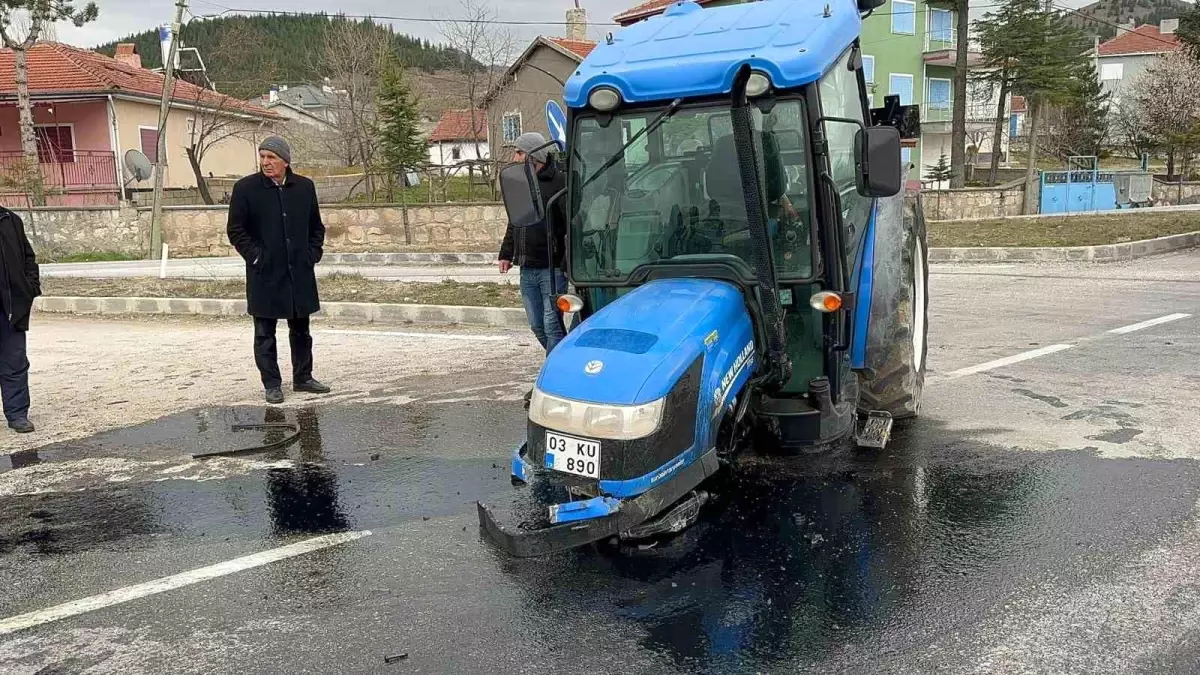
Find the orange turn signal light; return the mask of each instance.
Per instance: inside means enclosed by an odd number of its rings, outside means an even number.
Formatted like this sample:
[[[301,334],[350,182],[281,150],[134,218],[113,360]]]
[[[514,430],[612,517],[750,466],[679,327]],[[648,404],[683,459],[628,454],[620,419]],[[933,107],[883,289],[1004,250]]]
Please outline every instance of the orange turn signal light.
[[[843,304],[843,299],[838,293],[830,291],[823,291],[815,294],[810,298],[810,306],[819,312],[830,313],[835,312],[842,308]]]
[[[582,299],[575,295],[569,294],[559,295],[556,301],[557,308],[563,313],[572,313],[579,312],[583,307],[583,303]]]

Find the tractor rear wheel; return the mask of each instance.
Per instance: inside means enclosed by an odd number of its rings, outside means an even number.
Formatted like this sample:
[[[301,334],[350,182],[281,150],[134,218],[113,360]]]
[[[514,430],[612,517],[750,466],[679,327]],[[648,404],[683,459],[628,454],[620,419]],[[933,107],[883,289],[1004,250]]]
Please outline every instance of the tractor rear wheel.
[[[903,209],[902,246],[899,269],[890,288],[875,289],[869,330],[878,351],[871,371],[860,374],[860,409],[864,411],[886,411],[895,419],[913,418],[919,413],[925,377],[927,350],[928,304],[928,249],[925,219],[919,194],[913,203],[906,203]]]

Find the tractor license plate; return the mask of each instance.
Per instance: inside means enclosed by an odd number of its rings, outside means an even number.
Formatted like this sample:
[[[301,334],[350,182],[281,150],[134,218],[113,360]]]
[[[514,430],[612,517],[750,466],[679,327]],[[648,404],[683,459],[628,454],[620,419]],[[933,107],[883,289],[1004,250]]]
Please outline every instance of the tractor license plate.
[[[550,432],[546,432],[546,445],[545,466],[554,470],[592,478],[599,478],[601,442],[578,439]]]

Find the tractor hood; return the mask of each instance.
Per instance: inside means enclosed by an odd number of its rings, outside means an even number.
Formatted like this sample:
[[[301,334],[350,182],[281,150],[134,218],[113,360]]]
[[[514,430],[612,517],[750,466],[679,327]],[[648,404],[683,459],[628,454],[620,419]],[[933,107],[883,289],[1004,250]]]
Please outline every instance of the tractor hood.
[[[547,357],[537,383],[539,389],[548,394],[578,401],[619,405],[639,405],[659,399],[667,395],[699,357],[749,323],[743,294],[731,283],[706,279],[680,278],[651,281],[618,298],[570,332]]]

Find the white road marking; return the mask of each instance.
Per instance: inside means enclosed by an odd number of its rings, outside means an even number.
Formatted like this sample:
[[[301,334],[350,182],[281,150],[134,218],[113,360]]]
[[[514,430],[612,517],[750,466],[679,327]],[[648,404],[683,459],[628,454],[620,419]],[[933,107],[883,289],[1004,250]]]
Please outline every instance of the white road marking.
[[[502,341],[513,340],[512,336],[486,335],[471,335],[435,333],[356,330],[347,330],[329,329],[320,331],[325,334],[352,335],[382,337],[402,337],[425,338],[434,338],[448,340],[496,342]]]
[[[1003,358],[950,372],[940,379],[954,379],[983,372],[1049,355],[1070,349],[1073,345],[1057,344]]]
[[[1161,317],[1126,326],[1108,331],[1113,334],[1127,334],[1147,328],[1167,323],[1182,319],[1188,318],[1192,315],[1184,313],[1178,313]]]
[[[356,540],[371,535],[370,531],[364,530],[326,535],[185,572],[69,602],[45,609],[27,613],[0,620],[0,636],[156,594],[195,584],[200,582]]]

